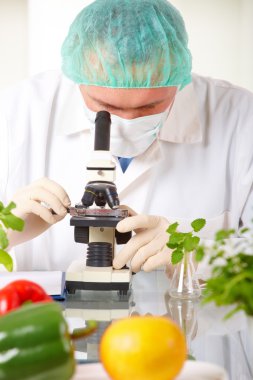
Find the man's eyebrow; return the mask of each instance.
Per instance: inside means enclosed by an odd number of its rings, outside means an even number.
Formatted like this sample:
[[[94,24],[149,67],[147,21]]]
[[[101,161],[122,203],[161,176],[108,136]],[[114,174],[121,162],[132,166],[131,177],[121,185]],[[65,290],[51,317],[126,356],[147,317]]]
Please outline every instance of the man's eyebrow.
[[[114,109],[120,110],[124,110],[124,108],[120,107],[118,107],[109,103],[104,102],[101,100],[94,97],[90,95],[88,96],[94,101],[98,103],[103,106]],[[154,102],[147,104],[136,107],[131,107],[131,109],[136,109],[134,110],[149,108],[159,104],[165,101],[165,99],[161,99]]]

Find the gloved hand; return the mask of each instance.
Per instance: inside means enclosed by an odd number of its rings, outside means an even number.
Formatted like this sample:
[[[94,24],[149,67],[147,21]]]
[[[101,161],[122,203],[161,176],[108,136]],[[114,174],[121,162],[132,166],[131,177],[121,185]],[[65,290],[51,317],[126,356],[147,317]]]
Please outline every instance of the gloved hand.
[[[12,213],[21,218],[25,221],[25,226],[23,231],[19,232],[11,230],[7,230],[7,234],[9,241],[9,248],[26,241],[30,240],[39,235],[49,228],[53,224],[63,219],[67,213],[67,208],[70,204],[70,200],[64,189],[57,183],[47,178],[42,178],[19,190],[17,192],[12,199],[16,206]]]
[[[134,231],[136,233],[116,256],[113,262],[114,269],[120,269],[129,261],[131,261],[131,268],[133,272],[137,272],[142,269],[147,272],[151,271],[156,268],[162,265],[171,263],[171,250],[166,245],[168,238],[166,231],[169,225],[169,223],[166,218],[160,216],[138,215],[131,209],[129,207],[121,206],[123,208],[128,208],[130,217],[124,219],[118,223],[116,228],[120,232]]]

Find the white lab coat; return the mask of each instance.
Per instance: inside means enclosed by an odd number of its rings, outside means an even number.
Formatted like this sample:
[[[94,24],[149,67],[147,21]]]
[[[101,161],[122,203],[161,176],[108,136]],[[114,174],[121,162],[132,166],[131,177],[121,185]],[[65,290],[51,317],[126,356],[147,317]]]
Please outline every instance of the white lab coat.
[[[121,203],[129,205],[139,213],[162,215],[172,222],[180,221],[182,226],[186,226],[195,218],[202,217],[207,219],[207,225],[201,235],[209,239],[218,228],[237,227],[242,219],[252,216],[250,198],[253,175],[253,94],[223,81],[215,80],[194,75],[193,83],[177,94],[172,110],[158,138],[144,154],[134,158],[124,175],[117,161],[116,183]],[[46,176],[62,185],[69,195],[73,205],[81,200],[86,182],[85,171],[93,146],[90,130],[90,124],[85,115],[82,96],[77,85],[56,72],[48,72],[36,76],[29,80],[4,93],[0,106],[1,111],[0,116],[0,199],[6,203],[18,189],[42,177]],[[74,231],[69,225],[69,215],[65,219],[32,241],[19,245],[15,249],[18,270],[40,270],[66,269],[72,260],[82,258],[86,248],[81,244],[76,244],[73,237]]]

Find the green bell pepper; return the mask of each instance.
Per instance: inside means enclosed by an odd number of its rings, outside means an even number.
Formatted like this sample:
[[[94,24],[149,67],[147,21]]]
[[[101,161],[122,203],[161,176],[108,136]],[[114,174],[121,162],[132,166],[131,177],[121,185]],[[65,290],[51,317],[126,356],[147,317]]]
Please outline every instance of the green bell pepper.
[[[72,376],[75,370],[75,364],[73,344],[71,340],[77,338],[89,335],[95,330],[96,326],[91,324],[80,332],[80,330],[75,334],[70,335],[67,324],[63,316],[61,307],[54,302],[40,302],[27,304],[0,317],[0,380],[69,380]]]

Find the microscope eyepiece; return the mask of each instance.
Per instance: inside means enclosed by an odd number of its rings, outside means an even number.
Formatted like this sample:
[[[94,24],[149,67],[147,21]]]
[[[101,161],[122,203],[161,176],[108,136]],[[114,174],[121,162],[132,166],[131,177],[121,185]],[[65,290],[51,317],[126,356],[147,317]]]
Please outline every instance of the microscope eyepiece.
[[[94,150],[96,151],[100,150],[105,151],[109,151],[110,149],[110,136],[111,118],[110,113],[106,111],[101,111],[97,113],[95,121],[95,133]]]
[[[101,118],[105,118],[106,119],[110,122],[111,122],[111,117],[109,112],[105,111],[99,111],[98,113],[97,111],[95,122],[99,119]]]

